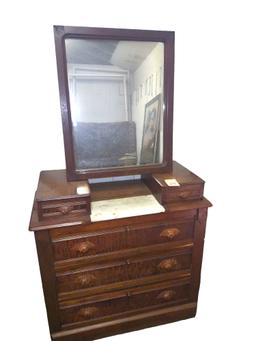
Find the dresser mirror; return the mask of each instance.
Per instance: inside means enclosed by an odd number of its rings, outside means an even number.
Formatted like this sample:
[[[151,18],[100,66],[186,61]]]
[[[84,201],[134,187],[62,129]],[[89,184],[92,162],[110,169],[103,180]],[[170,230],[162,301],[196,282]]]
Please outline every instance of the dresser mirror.
[[[172,158],[172,108],[173,86],[173,58],[174,42],[173,32],[126,30],[54,26],[62,115],[68,180],[78,180],[95,177],[149,173],[170,169]]]

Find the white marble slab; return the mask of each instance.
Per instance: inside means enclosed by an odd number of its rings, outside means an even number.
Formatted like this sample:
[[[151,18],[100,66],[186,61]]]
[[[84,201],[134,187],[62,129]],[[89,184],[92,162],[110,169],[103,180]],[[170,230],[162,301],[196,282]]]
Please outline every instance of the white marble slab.
[[[153,195],[145,195],[139,196],[131,197],[116,199],[97,201],[91,203],[91,220],[92,222],[108,220],[137,216],[141,215],[145,215],[163,212],[165,211],[164,207],[155,199]]]

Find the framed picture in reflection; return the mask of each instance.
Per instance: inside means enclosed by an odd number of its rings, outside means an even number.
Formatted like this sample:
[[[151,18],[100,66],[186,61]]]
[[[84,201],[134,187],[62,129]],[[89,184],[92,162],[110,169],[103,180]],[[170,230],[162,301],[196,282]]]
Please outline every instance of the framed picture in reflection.
[[[142,140],[140,160],[140,164],[151,164],[157,162],[158,138],[159,133],[160,113],[160,109],[161,97],[162,96],[158,95],[145,105],[144,122]]]

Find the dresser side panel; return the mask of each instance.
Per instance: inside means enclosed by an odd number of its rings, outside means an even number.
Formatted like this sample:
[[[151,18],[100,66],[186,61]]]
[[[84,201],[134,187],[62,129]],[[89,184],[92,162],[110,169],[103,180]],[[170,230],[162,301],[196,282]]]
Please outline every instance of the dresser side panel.
[[[197,218],[195,222],[194,242],[194,246],[192,256],[192,271],[191,294],[191,298],[193,301],[197,301],[200,285],[201,274],[201,270],[203,255],[204,241],[206,228],[207,214],[208,209],[206,208],[202,208],[198,209],[198,214]]]
[[[35,232],[35,239],[37,248],[38,258],[40,269],[44,293],[44,297],[47,311],[49,326],[51,332],[55,332],[60,330],[60,324],[58,303],[57,296],[56,284],[56,280],[54,266],[54,262],[53,251],[50,236],[48,230],[41,231]]]

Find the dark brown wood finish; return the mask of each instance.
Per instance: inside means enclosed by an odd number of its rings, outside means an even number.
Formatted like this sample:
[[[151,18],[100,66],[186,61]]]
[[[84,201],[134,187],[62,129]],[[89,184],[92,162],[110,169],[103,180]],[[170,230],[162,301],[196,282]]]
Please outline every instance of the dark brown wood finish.
[[[114,335],[145,328],[163,324],[194,317],[196,313],[196,302],[191,302],[193,303],[182,304],[175,306],[138,313],[131,312],[132,314],[123,317],[121,316],[115,319],[112,318],[106,321],[89,325],[86,327],[79,327],[72,329],[62,331],[52,334],[52,340],[71,341],[88,341]]]
[[[191,280],[191,274],[190,270],[178,270],[178,271],[162,273],[163,274],[156,274],[151,276],[143,277],[131,280],[113,283],[108,284],[100,287],[94,287],[66,292],[67,293],[60,293],[58,296],[60,305],[64,306],[71,301],[75,304],[79,302],[86,297],[89,297],[101,295],[103,292],[109,295],[114,292],[118,290],[122,290],[127,289],[131,290],[131,288],[136,287],[140,287],[144,285],[155,284],[165,281],[171,281],[176,280],[179,282],[182,280]]]
[[[152,255],[150,254],[145,256],[134,258],[136,257],[118,260],[114,262],[110,262],[88,266],[73,272],[66,272],[57,274],[57,284],[58,292],[65,292],[88,288],[91,287],[96,287],[111,283],[125,281],[138,278],[177,271],[178,270],[190,269],[191,261],[191,254],[183,250],[183,253],[169,252],[165,254]]]
[[[69,181],[88,179],[87,178],[137,174],[150,174],[154,172],[159,172],[166,171],[172,168],[172,140],[173,110],[173,92],[174,70],[174,32],[162,31],[139,30],[121,29],[99,28],[59,26],[54,26],[54,30],[56,51],[60,98],[60,102],[62,117],[67,173],[67,177]],[[124,40],[145,41],[155,41],[164,43],[164,88],[163,101],[165,105],[164,119],[163,164],[151,165],[129,166],[80,171],[76,171],[75,166],[71,113],[69,94],[66,61],[65,38],[96,39]]]
[[[210,202],[202,197],[189,196],[185,199],[175,195],[171,188],[165,188],[172,194],[165,196],[165,212],[161,213],[95,222],[91,223],[89,214],[69,216],[49,217],[39,220],[38,215],[38,206],[34,205],[29,229],[35,231],[38,254],[51,335],[53,340],[66,341],[89,340],[191,317],[195,316],[199,288],[207,212]],[[90,188],[92,201],[151,194],[150,189],[157,195],[147,178],[142,181],[131,181],[124,183],[93,184]],[[172,172],[152,176],[160,182],[174,175],[182,186],[199,186],[203,192],[202,180],[179,164],[174,163]],[[62,181],[57,181],[59,172],[62,179],[63,172],[56,171],[55,176],[58,184],[56,188],[49,188],[49,194],[58,191],[65,196],[71,195],[79,182],[66,183]],[[39,199],[43,192],[46,199],[44,184],[40,183],[37,192]],[[39,182],[44,182],[51,174],[46,172]],[[50,187],[54,187],[54,181]],[[160,189],[166,185],[160,185]]]
[[[60,241],[56,240],[54,242],[54,252],[56,260],[60,260],[100,254],[121,250],[135,248],[150,245],[166,243],[166,242],[192,239],[194,231],[194,221],[190,221],[181,223],[174,223],[166,221],[161,223],[152,223],[129,226],[119,227],[115,229],[109,229],[97,232],[85,233],[78,235],[70,236],[68,240],[63,240],[62,237]]]
[[[173,305],[181,302],[188,301],[189,297],[189,284],[184,285],[173,285],[169,282],[159,283],[152,285],[138,288],[128,291],[117,291],[110,295],[109,294],[104,297],[89,298],[83,302],[79,302],[75,303],[71,301],[66,307],[61,309],[61,320],[63,325],[77,322],[86,321],[92,319],[98,320],[97,319],[105,316],[109,316],[122,313],[123,312],[131,310],[138,310],[145,307],[157,306],[157,307]]]
[[[56,285],[53,255],[52,245],[50,240],[49,231],[40,231],[35,233],[35,238],[41,275],[44,293],[45,302],[47,311],[49,326],[51,333],[60,330],[60,324],[58,304]]]
[[[209,211],[205,208],[200,208],[202,209],[198,209],[198,217],[196,221],[195,230],[194,241],[194,245],[192,257],[192,271],[191,292],[191,296],[192,300],[197,301],[198,297],[199,290],[200,284],[201,269],[203,256],[203,251],[205,234],[207,215],[207,211]]]
[[[144,175],[143,179],[145,183],[157,199],[161,204],[165,204],[177,201],[179,202],[181,201],[203,199],[204,181],[193,173],[173,160],[173,167],[171,171],[164,173],[148,175]],[[168,179],[176,179],[180,186],[173,187],[169,185],[164,181]]]
[[[35,233],[35,237],[51,336],[53,341],[89,341],[108,336],[194,317],[196,313],[202,262],[207,213],[211,203],[203,197],[204,181],[183,166],[172,160],[173,113],[174,41],[174,32],[54,26],[61,109],[67,170],[45,171],[41,173],[33,207],[29,229]],[[65,38],[103,39],[164,42],[164,87],[163,102],[165,106],[163,128],[163,164],[118,167],[80,171],[75,170],[75,164],[65,45]],[[91,203],[102,200],[131,197],[152,194],[164,208],[164,212],[95,222],[91,221],[90,211]],[[142,174],[142,180],[90,184],[85,179],[108,176]],[[176,179],[180,186],[172,187],[166,183],[166,179]],[[83,187],[84,192],[78,191],[78,187]]]
[[[102,253],[104,254],[67,259],[55,262],[55,268],[57,272],[73,270],[76,270],[88,265],[94,264],[105,261],[112,262],[110,261],[115,261],[121,258],[130,258],[139,255],[143,256],[148,253],[155,254],[163,252],[173,251],[178,252],[185,248],[189,248],[193,246],[193,240],[185,240],[181,242],[171,242],[153,245],[136,248],[133,248],[120,251],[120,250],[109,253]]]
[[[66,216],[71,216],[75,215],[82,216],[90,214],[91,210],[90,188],[87,181],[73,183],[67,182],[65,170],[53,170],[51,171],[42,171],[40,174],[40,178],[37,191],[36,190],[35,200],[37,205],[39,221],[45,218],[57,217],[65,215]],[[83,190],[83,194],[79,194],[79,190]]]

